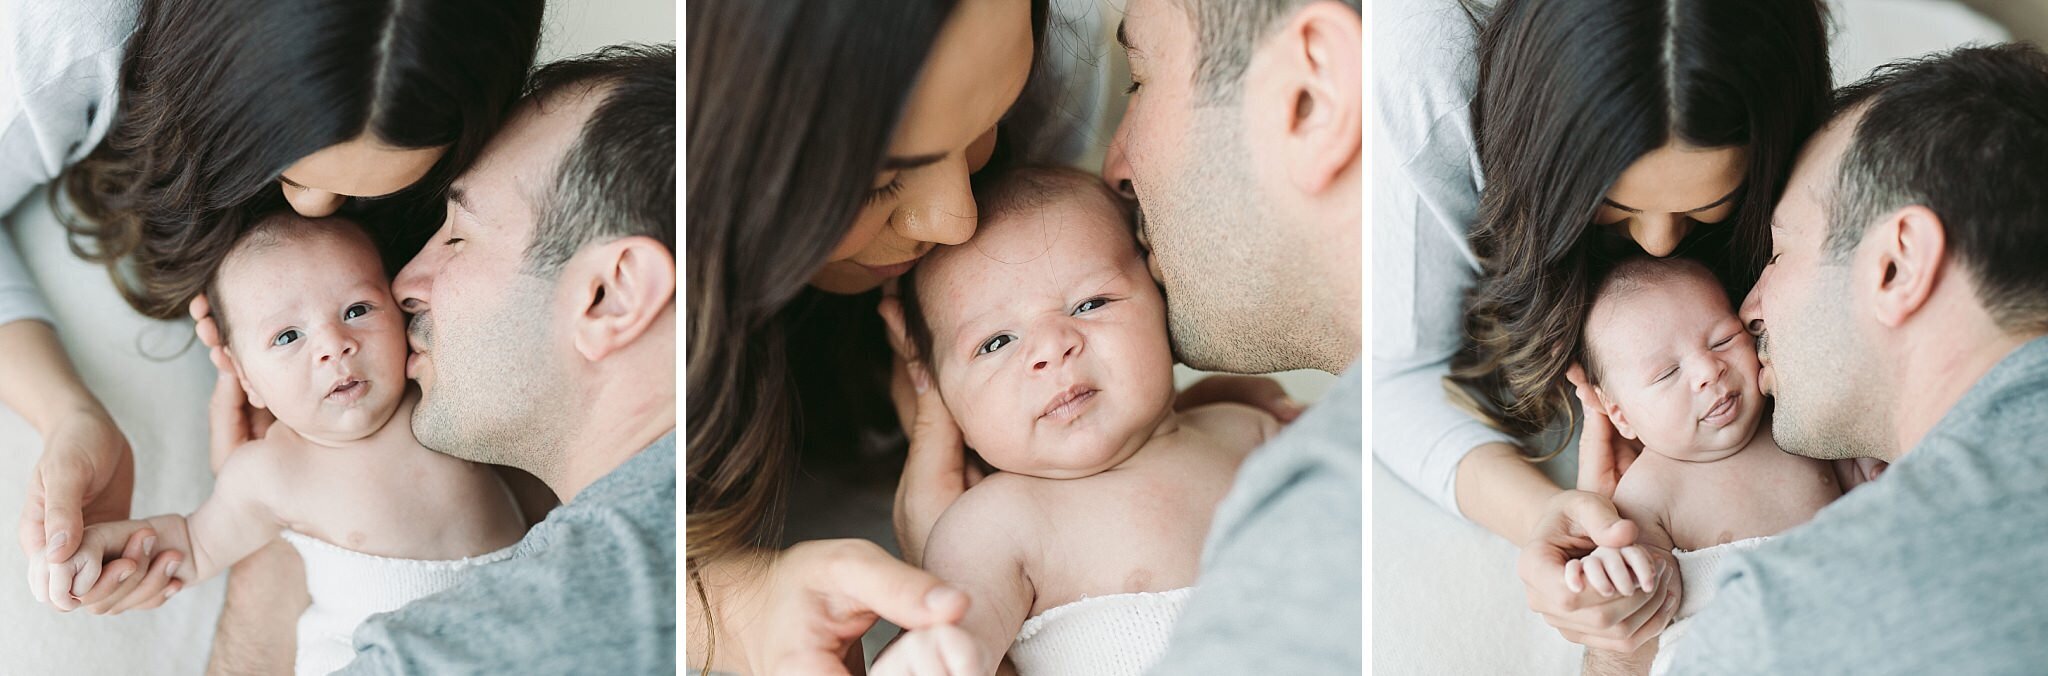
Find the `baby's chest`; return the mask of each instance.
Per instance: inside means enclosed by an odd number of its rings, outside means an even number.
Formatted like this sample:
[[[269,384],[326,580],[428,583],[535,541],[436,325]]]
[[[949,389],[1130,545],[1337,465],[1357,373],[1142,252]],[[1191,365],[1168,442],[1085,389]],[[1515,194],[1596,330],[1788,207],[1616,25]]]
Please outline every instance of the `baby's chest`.
[[[1199,572],[1200,555],[1216,502],[1206,495],[1176,494],[1169,490],[1144,490],[1126,486],[1127,490],[1105,491],[1063,505],[1045,533],[1035,561],[1029,564],[1037,597],[1032,614],[1082,598],[1117,594],[1165,591],[1192,586]]]
[[[1667,528],[1675,546],[1689,551],[1759,536],[1774,535],[1804,523],[1841,493],[1827,465],[1797,458],[1792,462],[1747,463],[1725,467],[1703,466],[1691,468],[1674,494],[1667,515]]]

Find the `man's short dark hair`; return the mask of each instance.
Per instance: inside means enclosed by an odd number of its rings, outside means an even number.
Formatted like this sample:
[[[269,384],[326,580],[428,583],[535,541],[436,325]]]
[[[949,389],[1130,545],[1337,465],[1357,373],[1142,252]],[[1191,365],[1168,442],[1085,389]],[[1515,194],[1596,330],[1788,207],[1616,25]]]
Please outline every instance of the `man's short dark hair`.
[[[556,168],[554,181],[545,193],[536,197],[537,225],[525,257],[528,270],[551,277],[584,245],[632,236],[654,237],[674,254],[676,233],[676,55],[674,45],[616,45],[545,65],[532,74],[527,97],[543,106],[556,96],[589,88],[603,97]]]
[[[1280,21],[1292,15],[1295,10],[1317,0],[1177,0],[1192,18],[1196,34],[1197,61],[1194,82],[1199,101],[1209,104],[1235,103],[1242,89],[1241,84],[1251,56],[1261,40],[1277,29]],[[1360,0],[1340,0],[1356,11],[1362,11]]]
[[[1839,169],[1824,247],[1826,258],[1840,263],[1863,237],[1869,225],[1904,206],[1924,205],[1942,219],[1949,254],[1974,276],[1978,298],[2000,327],[2008,331],[2048,329],[2048,184],[2048,55],[2025,43],[1964,48],[1927,58],[1891,64],[1837,93],[1837,116],[1865,108]]]

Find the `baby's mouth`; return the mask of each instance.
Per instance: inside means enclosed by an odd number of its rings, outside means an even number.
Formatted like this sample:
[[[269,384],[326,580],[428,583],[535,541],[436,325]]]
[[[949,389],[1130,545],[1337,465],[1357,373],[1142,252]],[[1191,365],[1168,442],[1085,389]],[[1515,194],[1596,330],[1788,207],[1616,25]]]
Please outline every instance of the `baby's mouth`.
[[[359,398],[368,388],[369,383],[364,380],[353,378],[345,378],[330,389],[326,399],[343,403],[349,403]]]
[[[1078,417],[1092,400],[1098,390],[1085,385],[1075,384],[1052,398],[1040,418],[1050,418],[1056,422],[1068,422]]]
[[[1738,411],[1739,398],[1737,392],[1730,392],[1720,399],[1700,418],[1700,422],[1716,426],[1723,426],[1733,421]]]

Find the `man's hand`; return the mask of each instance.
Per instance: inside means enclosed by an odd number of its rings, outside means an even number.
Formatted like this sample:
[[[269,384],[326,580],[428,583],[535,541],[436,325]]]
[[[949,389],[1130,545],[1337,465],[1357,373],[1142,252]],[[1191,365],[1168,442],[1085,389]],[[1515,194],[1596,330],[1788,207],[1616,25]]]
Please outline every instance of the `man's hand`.
[[[1243,404],[1264,410],[1282,423],[1289,423],[1300,416],[1305,408],[1289,396],[1276,379],[1266,376],[1220,374],[1206,377],[1190,385],[1175,396],[1174,409],[1178,411],[1214,403],[1229,402]]]
[[[948,507],[983,477],[977,465],[968,462],[963,435],[931,382],[930,373],[923,362],[911,358],[914,354],[906,333],[901,303],[894,297],[885,297],[878,309],[888,326],[891,345],[897,357],[890,392],[910,443],[904,468],[896,491],[893,518],[898,543],[906,561],[915,566],[921,565],[923,549],[933,526]]]
[[[870,541],[846,539],[803,542],[770,556],[764,573],[754,562],[730,567],[740,579],[720,580],[723,575],[706,575],[706,588],[727,587],[716,592],[713,611],[744,650],[743,658],[727,664],[744,663],[748,674],[849,674],[845,661],[848,652],[879,617],[913,632],[960,621],[971,602],[965,593],[945,585],[939,578],[901,562]]]
[[[1608,498],[1585,491],[1563,491],[1546,503],[1545,512],[1518,556],[1517,569],[1527,591],[1529,606],[1567,639],[1584,646],[1629,653],[1662,631],[1679,604],[1681,587],[1677,563],[1669,552],[1637,548],[1656,572],[1644,586],[1657,593],[1605,597],[1596,589],[1570,590],[1564,583],[1567,563],[1600,547],[1619,549],[1634,545],[1638,529],[1632,522],[1620,518]]]
[[[1574,362],[1568,369],[1566,376],[1581,404],[1584,421],[1579,441],[1579,473],[1577,487],[1581,490],[1592,492],[1611,499],[1622,476],[1642,451],[1641,442],[1624,437],[1618,432],[1605,412],[1605,404],[1597,392],[1589,385],[1582,366]]]
[[[979,666],[984,660],[983,654],[971,635],[956,626],[948,624],[905,633],[880,654],[869,673],[873,676],[982,676]]]
[[[76,554],[87,524],[123,520],[129,515],[134,483],[132,454],[129,444],[110,416],[96,405],[90,409],[72,410],[51,424],[45,436],[45,449],[35,465],[18,529],[20,545],[30,560],[64,561]]]

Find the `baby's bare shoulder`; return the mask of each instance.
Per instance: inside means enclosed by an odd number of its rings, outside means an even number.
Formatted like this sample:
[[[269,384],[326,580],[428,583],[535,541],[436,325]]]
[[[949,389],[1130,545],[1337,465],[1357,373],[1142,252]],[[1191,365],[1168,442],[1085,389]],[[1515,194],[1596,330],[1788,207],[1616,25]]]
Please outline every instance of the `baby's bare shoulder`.
[[[1180,424],[1199,430],[1241,459],[1277,434],[1282,427],[1277,419],[1262,409],[1234,402],[1224,402],[1195,407],[1176,413],[1180,418]]]

